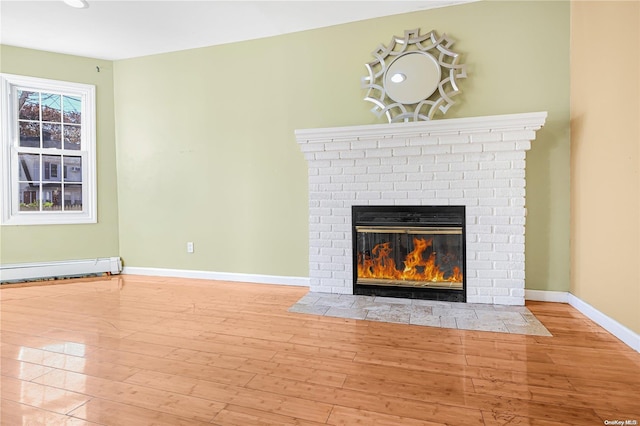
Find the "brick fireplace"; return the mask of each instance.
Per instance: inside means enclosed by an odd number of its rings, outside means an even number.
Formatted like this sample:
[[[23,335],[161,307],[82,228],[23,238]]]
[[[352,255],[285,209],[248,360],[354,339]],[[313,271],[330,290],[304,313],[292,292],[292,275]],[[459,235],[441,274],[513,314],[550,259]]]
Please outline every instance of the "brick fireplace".
[[[525,157],[537,130],[543,126],[547,112],[530,113],[416,122],[298,130],[294,133],[309,166],[309,271],[311,292],[353,294],[352,226],[351,222],[352,206],[437,206],[462,205],[466,211],[466,302],[512,305],[524,305],[525,257],[524,235],[526,214],[525,199]]]

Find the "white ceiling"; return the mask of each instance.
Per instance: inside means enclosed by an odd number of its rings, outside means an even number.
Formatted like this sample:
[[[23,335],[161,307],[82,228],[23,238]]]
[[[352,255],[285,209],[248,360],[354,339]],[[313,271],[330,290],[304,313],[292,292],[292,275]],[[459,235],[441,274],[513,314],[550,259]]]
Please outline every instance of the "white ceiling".
[[[182,0],[166,1],[142,0],[133,1],[88,0],[90,6],[85,9],[75,9],[58,0],[39,1],[21,0],[0,0],[0,44],[9,45],[110,60],[115,60],[260,38],[372,18],[464,3],[471,0],[353,1],[243,1]]]

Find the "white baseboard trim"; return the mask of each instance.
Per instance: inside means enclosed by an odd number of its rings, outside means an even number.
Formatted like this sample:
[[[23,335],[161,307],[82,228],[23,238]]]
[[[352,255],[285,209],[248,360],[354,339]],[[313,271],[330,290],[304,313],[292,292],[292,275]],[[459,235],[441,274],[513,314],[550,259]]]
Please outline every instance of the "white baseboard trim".
[[[563,303],[567,303],[576,309],[633,349],[640,352],[640,334],[636,333],[572,294],[568,292],[529,290],[525,290],[525,299],[528,300]]]
[[[111,257],[109,258],[101,258],[60,261],[41,262],[14,264],[8,264],[0,265],[0,282],[14,282],[27,281],[46,278],[65,277],[71,277],[106,273],[119,274],[122,268],[120,257]]]
[[[525,300],[540,301],[547,302],[564,303],[568,303],[568,292],[554,291],[528,290],[525,289]]]
[[[569,293],[568,298],[568,303],[586,316],[609,332],[636,351],[640,353],[640,334],[638,334],[618,322],[577,297]]]
[[[130,275],[142,275],[172,277],[203,279],[225,281],[254,283],[299,286],[309,287],[311,279],[303,277],[278,276],[254,274],[232,273],[194,270],[172,269],[144,267],[128,267],[124,266],[122,273]]]

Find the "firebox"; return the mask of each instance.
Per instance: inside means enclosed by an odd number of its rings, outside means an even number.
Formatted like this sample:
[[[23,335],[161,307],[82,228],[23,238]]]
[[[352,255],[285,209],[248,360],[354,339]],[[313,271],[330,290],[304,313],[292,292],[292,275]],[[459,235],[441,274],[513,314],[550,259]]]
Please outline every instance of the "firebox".
[[[465,206],[352,206],[353,244],[353,294],[436,300],[459,302],[466,302],[466,269]]]

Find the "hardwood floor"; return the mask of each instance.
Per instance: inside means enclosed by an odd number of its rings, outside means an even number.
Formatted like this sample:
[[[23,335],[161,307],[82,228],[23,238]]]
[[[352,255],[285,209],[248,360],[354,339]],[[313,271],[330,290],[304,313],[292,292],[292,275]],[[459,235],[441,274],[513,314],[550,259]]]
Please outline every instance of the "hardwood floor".
[[[54,285],[4,286],[0,291],[1,312],[1,425],[203,425],[475,425],[603,425],[605,420],[640,420],[640,356],[568,305],[532,302],[527,305],[554,337],[458,330],[345,319],[286,312],[306,292],[306,288],[135,276],[119,276],[110,278],[61,281]]]

